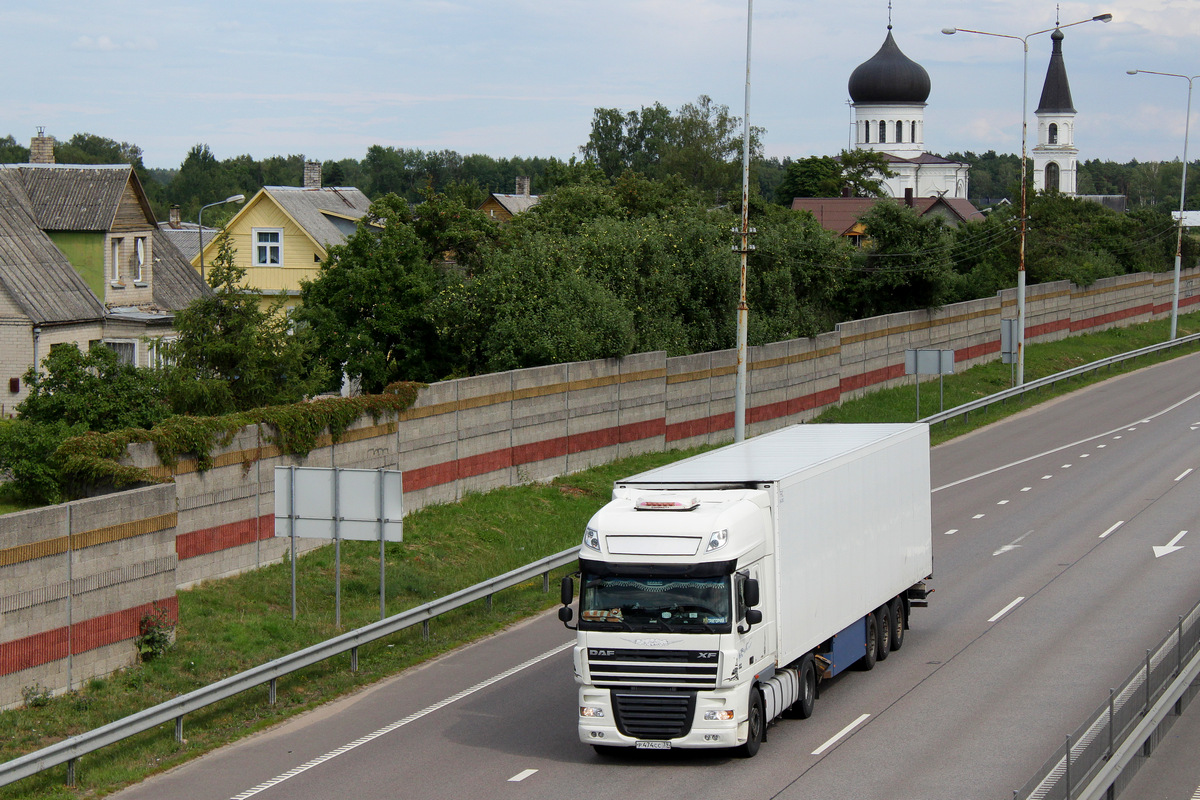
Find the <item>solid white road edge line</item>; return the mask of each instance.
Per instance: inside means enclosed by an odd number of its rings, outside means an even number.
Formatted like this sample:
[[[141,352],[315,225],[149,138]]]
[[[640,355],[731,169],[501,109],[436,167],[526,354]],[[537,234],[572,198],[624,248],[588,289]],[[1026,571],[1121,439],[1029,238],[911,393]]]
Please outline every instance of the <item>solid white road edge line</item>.
[[[989,623],[993,623],[997,621],[1019,604],[1026,598],[1022,596],[1017,598],[1006,606],[999,612],[988,620]]]
[[[812,755],[820,755],[835,744],[872,715],[865,713],[848,725],[819,747],[817,750],[813,751]]]
[[[538,772],[538,769],[527,769],[508,779],[508,782],[520,782]]]
[[[1179,476],[1175,478],[1175,482],[1181,481],[1183,479],[1193,471],[1193,468],[1189,468],[1179,475]]]
[[[1108,529],[1104,533],[1100,534],[1099,538],[1104,539],[1106,538],[1124,524],[1124,521],[1118,521]]]
[[[244,800],[369,742],[477,692],[563,651],[573,646],[576,641],[570,641],[445,699],[330,752],[309,761],[253,788],[234,796],[231,800]]]

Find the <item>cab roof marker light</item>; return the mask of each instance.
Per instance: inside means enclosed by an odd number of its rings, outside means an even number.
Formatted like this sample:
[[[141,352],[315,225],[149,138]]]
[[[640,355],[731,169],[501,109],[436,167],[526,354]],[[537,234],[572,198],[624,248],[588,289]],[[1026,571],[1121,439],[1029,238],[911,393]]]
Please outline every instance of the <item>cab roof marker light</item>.
[[[699,506],[699,500],[695,497],[686,498],[676,497],[666,497],[655,499],[640,497],[636,500],[635,508],[639,510],[691,511]]]

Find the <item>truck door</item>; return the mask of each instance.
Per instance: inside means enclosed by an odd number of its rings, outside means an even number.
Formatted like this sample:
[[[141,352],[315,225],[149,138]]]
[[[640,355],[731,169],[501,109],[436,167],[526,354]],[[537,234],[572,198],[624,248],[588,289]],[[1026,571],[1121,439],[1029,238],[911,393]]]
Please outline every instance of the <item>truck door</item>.
[[[739,666],[742,671],[747,671],[752,674],[761,670],[763,660],[766,656],[767,626],[773,623],[765,607],[767,594],[762,586],[761,571],[756,564],[745,570],[738,572],[735,577],[735,587],[737,595],[737,631],[742,632],[739,653]],[[760,589],[760,603],[758,607],[763,613],[763,622],[753,626],[748,625],[746,621],[746,611],[750,608],[745,600],[745,587],[748,577],[759,581]]]

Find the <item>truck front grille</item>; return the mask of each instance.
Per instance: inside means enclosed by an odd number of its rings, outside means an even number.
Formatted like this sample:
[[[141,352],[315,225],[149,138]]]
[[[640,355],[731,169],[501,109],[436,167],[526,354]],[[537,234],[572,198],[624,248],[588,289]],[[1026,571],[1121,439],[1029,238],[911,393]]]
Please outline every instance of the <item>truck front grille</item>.
[[[665,740],[685,736],[690,731],[695,704],[695,692],[652,693],[646,692],[619,693],[613,691],[612,696],[618,730],[625,736],[646,740]]]
[[[719,665],[718,653],[714,651],[669,651],[589,648],[587,656],[591,680],[594,685],[611,687],[637,685],[671,687],[684,686],[699,689],[711,689],[716,687]]]

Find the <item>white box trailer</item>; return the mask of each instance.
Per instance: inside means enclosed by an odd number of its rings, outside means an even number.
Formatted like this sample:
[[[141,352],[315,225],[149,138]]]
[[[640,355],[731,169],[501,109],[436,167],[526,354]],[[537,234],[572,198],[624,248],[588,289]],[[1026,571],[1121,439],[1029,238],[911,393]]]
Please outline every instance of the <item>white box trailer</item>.
[[[617,481],[612,501],[590,521],[580,553],[580,607],[575,667],[580,689],[580,737],[603,751],[615,745],[651,748],[736,746],[753,756],[767,723],[790,707],[803,717],[811,713],[817,683],[856,662],[868,669],[902,643],[912,605],[924,605],[932,563],[928,427],[923,424],[796,425]],[[658,715],[691,718],[677,725],[632,724]],[[564,605],[573,601],[573,584],[564,580]],[[569,623],[574,613],[565,607],[559,616]]]

